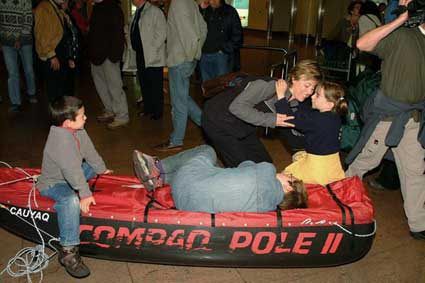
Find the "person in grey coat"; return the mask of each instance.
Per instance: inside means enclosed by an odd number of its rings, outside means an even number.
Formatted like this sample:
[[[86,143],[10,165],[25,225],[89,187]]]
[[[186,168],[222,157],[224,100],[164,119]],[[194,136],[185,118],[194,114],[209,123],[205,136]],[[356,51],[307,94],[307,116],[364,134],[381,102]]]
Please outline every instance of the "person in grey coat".
[[[150,116],[150,118],[156,120],[161,118],[163,113],[163,69],[166,59],[166,43],[167,23],[163,12],[157,7],[145,0],[131,0],[137,8],[134,18],[131,24],[130,35],[132,48],[136,53],[137,74],[144,102],[144,111],[140,114]]]
[[[203,18],[195,1],[191,0],[172,0],[169,7],[167,25],[167,61],[172,114],[173,131],[168,141],[155,147],[158,151],[181,150],[185,134],[187,121],[189,116],[196,125],[201,126],[201,111],[199,107],[189,95],[190,78],[201,55],[202,47],[206,38],[207,30],[207,26]]]

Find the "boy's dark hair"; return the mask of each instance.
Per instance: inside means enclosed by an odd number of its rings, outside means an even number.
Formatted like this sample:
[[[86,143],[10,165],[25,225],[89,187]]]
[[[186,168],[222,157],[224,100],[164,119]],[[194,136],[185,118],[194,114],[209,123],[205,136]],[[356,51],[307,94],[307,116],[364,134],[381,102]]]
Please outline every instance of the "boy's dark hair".
[[[75,121],[78,110],[84,106],[82,101],[76,97],[72,96],[64,96],[59,98],[50,104],[49,108],[52,120],[52,124],[56,126],[62,126],[65,120],[70,119],[68,120]]]
[[[293,180],[290,184],[293,189],[294,190],[286,193],[285,194],[283,200],[279,205],[280,210],[286,210],[300,208],[307,208],[307,204],[308,198],[306,189],[302,180]]]

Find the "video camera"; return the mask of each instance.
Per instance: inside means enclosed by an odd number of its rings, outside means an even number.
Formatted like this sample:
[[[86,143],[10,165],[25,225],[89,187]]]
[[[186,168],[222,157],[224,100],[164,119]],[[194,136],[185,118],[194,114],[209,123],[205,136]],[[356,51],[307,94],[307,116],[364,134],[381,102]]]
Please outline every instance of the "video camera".
[[[409,14],[409,18],[404,24],[404,26],[409,27],[416,27],[420,25],[425,22],[425,0],[413,0],[406,6],[399,6],[391,13],[398,15],[402,14],[403,13],[407,10]]]

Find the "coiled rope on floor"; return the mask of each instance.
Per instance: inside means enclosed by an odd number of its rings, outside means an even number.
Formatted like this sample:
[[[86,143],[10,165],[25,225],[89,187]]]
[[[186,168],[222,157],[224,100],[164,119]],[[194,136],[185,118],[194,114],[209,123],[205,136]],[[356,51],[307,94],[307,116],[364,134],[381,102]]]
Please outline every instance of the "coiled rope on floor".
[[[18,215],[12,214],[21,220],[34,227],[41,240],[41,244],[37,245],[34,247],[27,247],[22,249],[13,257],[9,260],[6,267],[0,272],[1,277],[6,271],[10,276],[14,278],[26,276],[28,282],[32,283],[31,275],[40,273],[40,278],[39,282],[42,282],[43,278],[43,271],[48,265],[50,259],[56,255],[57,250],[51,242],[54,241],[59,241],[59,239],[40,229],[35,222],[34,215],[32,212],[31,197],[33,198],[34,204],[38,207],[36,200],[36,196],[35,192],[36,188],[36,182],[38,175],[31,175],[21,168],[14,168],[5,162],[0,161],[0,164],[3,164],[8,167],[19,171],[25,174],[26,177],[17,179],[2,183],[0,183],[0,188],[1,186],[28,180],[32,180],[32,187],[28,195],[28,203],[27,205],[30,212],[32,223],[23,218]],[[55,252],[50,255],[45,252],[45,241],[42,235],[42,233],[50,237],[48,244]],[[11,213],[8,207],[0,204],[0,208],[8,210]]]

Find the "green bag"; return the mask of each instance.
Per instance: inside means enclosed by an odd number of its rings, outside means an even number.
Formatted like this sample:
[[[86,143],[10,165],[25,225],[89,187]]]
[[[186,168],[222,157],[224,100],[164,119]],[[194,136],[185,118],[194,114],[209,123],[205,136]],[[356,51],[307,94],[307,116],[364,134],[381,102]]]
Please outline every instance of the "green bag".
[[[363,106],[368,97],[374,93],[379,87],[381,79],[381,73],[366,69],[355,78],[352,84],[348,89],[346,97],[348,104],[348,112],[344,119],[341,130],[341,150],[349,152],[354,147],[360,135],[363,124],[361,117]]]

